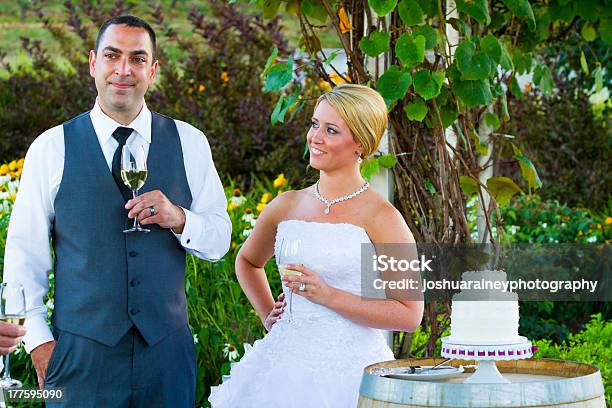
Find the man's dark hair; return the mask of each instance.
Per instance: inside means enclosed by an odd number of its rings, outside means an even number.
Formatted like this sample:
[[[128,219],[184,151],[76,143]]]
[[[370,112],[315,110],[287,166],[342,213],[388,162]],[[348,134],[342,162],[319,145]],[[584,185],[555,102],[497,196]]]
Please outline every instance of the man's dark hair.
[[[114,25],[125,25],[129,27],[137,27],[145,29],[148,32],[152,46],[152,54],[153,63],[156,59],[156,37],[155,33],[153,29],[148,23],[141,19],[135,16],[129,15],[123,15],[121,16],[114,17],[104,22],[100,28],[95,44],[94,51],[97,55],[99,44],[105,32],[109,26]]]

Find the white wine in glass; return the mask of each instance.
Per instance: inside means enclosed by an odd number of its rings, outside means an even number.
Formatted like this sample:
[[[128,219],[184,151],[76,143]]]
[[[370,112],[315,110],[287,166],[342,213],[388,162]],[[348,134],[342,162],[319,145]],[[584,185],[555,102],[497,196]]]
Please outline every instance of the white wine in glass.
[[[143,146],[139,146],[133,151],[125,144],[122,149],[121,164],[121,177],[124,183],[132,192],[134,198],[136,198],[139,190],[143,187],[147,178],[147,168],[146,157]],[[138,232],[147,233],[151,231],[148,229],[142,228],[136,214],[132,228],[122,231],[126,233]]]
[[[293,239],[283,238],[281,242],[280,254],[277,260],[280,274],[284,276],[302,276],[301,272],[289,269],[286,267],[290,264],[299,264],[303,262],[302,257],[302,243],[300,239]],[[289,290],[289,312],[287,322],[291,323],[293,321],[292,308],[292,297],[293,293],[290,287]]]
[[[26,315],[26,311],[25,296],[23,286],[17,283],[8,282],[0,284],[0,320],[7,323],[23,325]],[[4,360],[4,372],[2,378],[0,378],[0,388],[5,389],[19,388],[23,386],[19,380],[11,379],[9,371],[9,355],[7,354]]]

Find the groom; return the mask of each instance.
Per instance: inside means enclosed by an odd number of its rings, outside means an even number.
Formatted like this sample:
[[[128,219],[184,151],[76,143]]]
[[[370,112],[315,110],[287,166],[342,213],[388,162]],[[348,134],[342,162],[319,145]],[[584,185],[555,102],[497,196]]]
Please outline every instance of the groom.
[[[4,280],[22,283],[26,291],[27,313],[24,340],[26,351],[30,352],[40,385],[49,388],[64,387],[66,400],[62,407],[194,407],[196,370],[194,342],[188,324],[184,282],[186,252],[213,261],[221,258],[229,247],[231,228],[224,191],[213,163],[208,143],[202,132],[183,122],[149,111],[143,97],[155,78],[157,69],[155,33],[146,22],[134,16],[120,16],[108,20],[101,26],[94,50],[90,51],[89,66],[98,94],[93,109],[45,132],[34,141],[27,154],[19,192],[11,217],[6,246]],[[132,198],[119,176],[121,151],[123,144],[132,150],[142,147],[147,155],[148,175],[140,196]],[[44,303],[52,261],[49,245],[51,237],[54,254],[55,295],[51,330],[46,324],[47,310]],[[136,215],[149,233],[122,233]]]

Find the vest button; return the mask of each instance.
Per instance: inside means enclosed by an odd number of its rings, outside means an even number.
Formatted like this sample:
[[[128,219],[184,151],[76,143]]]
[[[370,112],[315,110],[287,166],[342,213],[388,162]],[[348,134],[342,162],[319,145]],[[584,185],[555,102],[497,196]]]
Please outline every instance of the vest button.
[[[132,315],[135,315],[141,312],[140,311],[140,310],[136,308],[132,308],[130,311],[131,316]]]
[[[134,287],[140,284],[140,281],[137,279],[132,279],[130,282],[130,286],[133,287]]]
[[[138,252],[132,250],[132,251],[129,252],[129,256],[133,258],[137,256],[138,256]]]
[[[187,238],[186,243],[189,244],[191,240],[189,238],[188,240]]]

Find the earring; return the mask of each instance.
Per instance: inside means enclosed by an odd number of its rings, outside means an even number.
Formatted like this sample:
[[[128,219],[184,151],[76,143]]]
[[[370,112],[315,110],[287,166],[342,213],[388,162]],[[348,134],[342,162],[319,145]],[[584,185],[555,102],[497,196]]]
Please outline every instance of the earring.
[[[358,164],[361,164],[363,160],[361,156],[358,156],[357,161]]]

